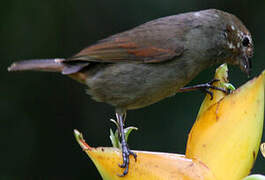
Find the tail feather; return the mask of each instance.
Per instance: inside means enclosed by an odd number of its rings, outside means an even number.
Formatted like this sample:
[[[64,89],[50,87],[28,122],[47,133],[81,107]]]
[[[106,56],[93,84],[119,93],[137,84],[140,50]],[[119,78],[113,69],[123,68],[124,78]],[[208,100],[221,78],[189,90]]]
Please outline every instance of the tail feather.
[[[65,66],[62,62],[65,60],[62,58],[58,58],[56,59],[42,59],[30,60],[14,62],[9,68],[8,66],[8,71],[24,71],[28,70],[39,71],[60,72],[62,72]]]

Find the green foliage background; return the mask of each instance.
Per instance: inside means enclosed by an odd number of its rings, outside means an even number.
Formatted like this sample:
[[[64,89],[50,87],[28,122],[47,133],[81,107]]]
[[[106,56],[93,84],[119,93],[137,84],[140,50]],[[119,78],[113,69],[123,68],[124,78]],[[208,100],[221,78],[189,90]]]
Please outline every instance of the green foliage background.
[[[10,0],[1,2],[0,11],[0,52],[1,62],[0,75],[1,79],[0,92],[0,153],[0,175],[6,179],[13,179],[8,177],[14,176],[15,179],[101,179],[92,163],[80,149],[73,136],[73,129],[76,128],[80,130],[89,144],[93,146],[111,146],[109,138],[109,128],[115,126],[108,120],[115,117],[113,108],[107,105],[95,102],[85,94],[85,87],[68,78],[55,73],[37,73],[31,72],[9,73],[5,70],[13,61],[17,60],[34,58],[65,57],[71,56],[83,48],[107,36],[123,31],[150,20],[160,17],[190,11],[212,8],[216,8],[230,12],[238,16],[246,25],[252,33],[255,44],[255,54],[253,60],[253,76],[259,74],[265,67],[265,41],[264,37],[265,23],[265,0],[252,1],[248,0],[148,0],[28,0]],[[139,130],[130,136],[129,145],[133,149],[184,153],[188,133],[196,117],[197,112],[204,95],[199,92],[179,94],[146,108],[128,112],[127,125],[137,126]],[[237,86],[245,82],[247,78],[238,68],[230,67],[230,81]],[[191,84],[206,82],[213,77],[215,66],[201,73]],[[265,161],[259,153],[257,162],[254,167],[253,172],[265,174]]]

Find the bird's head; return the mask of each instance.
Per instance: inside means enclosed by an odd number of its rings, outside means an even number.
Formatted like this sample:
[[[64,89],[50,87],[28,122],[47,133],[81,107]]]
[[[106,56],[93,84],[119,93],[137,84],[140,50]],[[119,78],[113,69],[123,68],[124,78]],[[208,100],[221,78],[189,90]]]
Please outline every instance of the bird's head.
[[[254,51],[253,45],[253,41],[250,33],[246,27],[244,25],[238,18],[233,15],[230,14],[229,20],[227,24],[226,23],[226,28],[224,34],[224,35],[226,39],[226,43],[225,48],[229,51],[231,55],[228,59],[228,63],[232,64],[239,65],[240,69],[248,75],[250,74],[251,66],[251,58],[253,55],[253,49]]]

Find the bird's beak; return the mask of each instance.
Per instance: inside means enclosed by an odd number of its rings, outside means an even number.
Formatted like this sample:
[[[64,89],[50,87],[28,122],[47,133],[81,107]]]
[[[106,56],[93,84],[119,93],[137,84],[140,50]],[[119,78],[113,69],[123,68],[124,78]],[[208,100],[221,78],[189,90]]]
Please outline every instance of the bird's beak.
[[[251,72],[251,68],[252,64],[251,63],[251,59],[244,55],[244,56],[241,57],[239,61],[239,65],[241,70],[246,73],[249,78]]]

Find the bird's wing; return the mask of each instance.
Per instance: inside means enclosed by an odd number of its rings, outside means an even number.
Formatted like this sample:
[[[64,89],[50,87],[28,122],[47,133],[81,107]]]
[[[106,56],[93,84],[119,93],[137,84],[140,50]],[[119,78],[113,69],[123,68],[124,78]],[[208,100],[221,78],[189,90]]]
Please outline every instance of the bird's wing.
[[[173,23],[174,17],[171,17],[171,19],[160,19],[146,23],[128,31],[111,36],[98,42],[97,43],[86,48],[74,56],[67,59],[63,62],[67,65],[63,70],[63,74],[69,74],[80,71],[84,66],[81,64],[87,63],[85,67],[93,62],[102,63],[119,63],[123,62],[136,63],[158,63],[167,61],[175,59],[183,54],[184,50],[183,39],[185,32],[185,30]]]
[[[154,63],[167,61],[172,59],[183,54],[184,48],[181,39],[183,35],[178,27],[172,23],[169,18],[164,18],[153,21],[144,24],[128,31],[111,36],[83,50],[74,56],[68,59],[68,61],[72,61],[102,62],[117,63],[121,62],[142,63]]]
[[[69,61],[75,61],[102,62],[117,63],[121,62],[142,63],[154,63],[166,61],[170,60],[176,57],[176,56],[180,56],[183,52],[184,48],[179,46],[174,46],[170,47],[162,46],[167,42],[155,42],[151,40],[144,42],[142,39],[140,42],[133,39],[124,39],[117,38],[109,40],[104,42],[100,42],[87,48],[83,50],[73,57],[69,58]],[[166,45],[169,46],[169,44]]]

